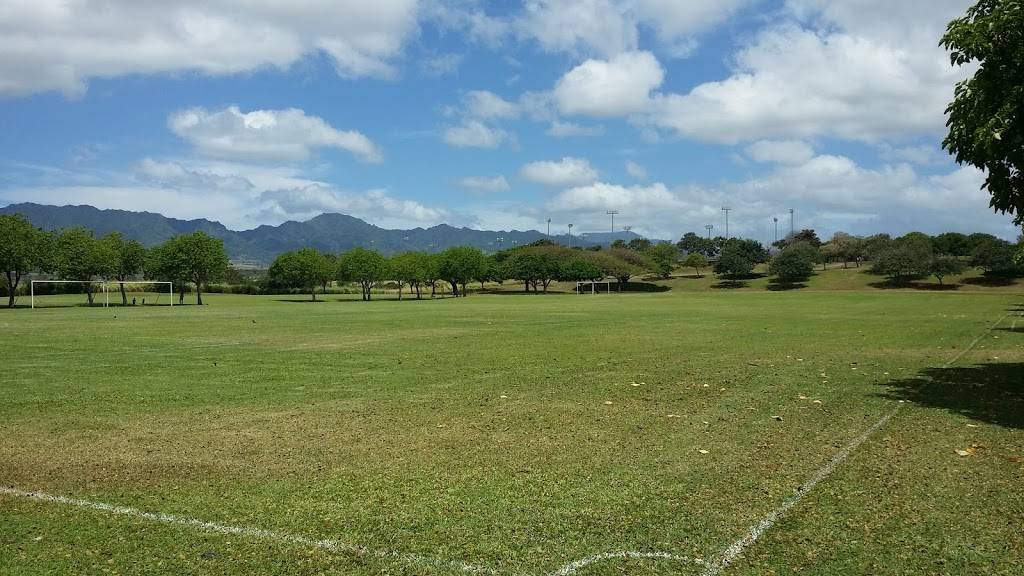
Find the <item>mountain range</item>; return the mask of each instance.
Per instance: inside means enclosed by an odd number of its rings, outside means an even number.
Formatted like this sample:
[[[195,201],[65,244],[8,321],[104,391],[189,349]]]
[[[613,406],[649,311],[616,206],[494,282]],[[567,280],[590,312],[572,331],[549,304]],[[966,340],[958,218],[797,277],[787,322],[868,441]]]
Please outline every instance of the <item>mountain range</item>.
[[[460,245],[474,246],[488,252],[517,245],[527,244],[549,236],[539,231],[492,231],[453,227],[446,224],[407,230],[384,229],[348,215],[333,213],[322,214],[304,222],[288,221],[276,226],[264,225],[250,230],[234,231],[217,222],[205,219],[185,220],[169,218],[157,213],[106,209],[101,210],[87,205],[52,206],[33,203],[21,203],[0,207],[0,214],[21,214],[36,226],[45,230],[57,230],[79,226],[90,229],[99,236],[117,232],[148,247],[161,243],[175,235],[200,231],[223,240],[228,255],[234,265],[244,267],[265,267],[280,253],[304,247],[313,247],[327,252],[338,253],[359,246],[373,248],[387,254],[410,250],[433,252]],[[573,235],[571,243],[578,246],[606,245],[617,239],[629,240],[640,236],[632,232],[587,233],[584,237]],[[569,245],[571,239],[566,235],[549,237],[556,242]]]

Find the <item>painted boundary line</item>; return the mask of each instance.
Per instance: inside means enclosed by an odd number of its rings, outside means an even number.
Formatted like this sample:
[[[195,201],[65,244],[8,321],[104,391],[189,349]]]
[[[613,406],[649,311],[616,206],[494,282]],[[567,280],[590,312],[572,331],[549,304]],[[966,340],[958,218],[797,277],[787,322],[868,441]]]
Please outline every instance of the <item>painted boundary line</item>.
[[[735,560],[748,547],[754,543],[788,511],[801,501],[816,485],[830,475],[838,465],[848,458],[851,453],[862,444],[876,431],[890,420],[901,409],[899,404],[895,409],[884,416],[848,444],[824,466],[816,472],[790,496],[783,503],[763,517],[760,521],[751,527],[745,535],[730,545],[707,567],[701,576],[717,576]],[[1012,313],[1008,312],[993,324],[950,360],[943,364],[941,368],[948,368],[977,346],[980,341],[988,335]]]
[[[334,539],[320,539],[278,531],[204,521],[196,518],[169,514],[147,512],[134,508],[38,492],[22,490],[11,487],[0,486],[0,495],[4,495],[51,503],[67,505],[166,524],[191,527],[202,531],[274,541],[283,544],[304,546],[357,556],[370,556],[378,558],[395,560],[413,565],[428,566],[475,574],[497,574],[493,569],[457,561],[437,559],[426,555],[388,550],[375,550]]]

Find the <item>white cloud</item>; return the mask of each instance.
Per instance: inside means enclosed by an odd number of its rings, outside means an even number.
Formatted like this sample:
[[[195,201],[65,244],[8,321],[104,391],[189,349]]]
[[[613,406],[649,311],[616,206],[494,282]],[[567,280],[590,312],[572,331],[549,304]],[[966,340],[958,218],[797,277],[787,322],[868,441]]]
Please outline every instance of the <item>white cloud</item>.
[[[789,0],[782,21],[763,30],[735,56],[733,73],[723,80],[701,84],[686,94],[659,94],[650,119],[653,124],[696,139],[732,143],[762,139],[801,139],[819,136],[874,142],[887,138],[940,133],[944,130],[944,108],[951,98],[953,84],[970,73],[970,67],[954,69],[938,42],[948,21],[965,10],[969,3],[963,0],[911,0],[894,4],[876,0],[833,2],[823,0]]]
[[[136,176],[142,181],[170,188],[180,188],[207,189],[227,191],[247,191],[254,187],[253,183],[243,176],[235,174],[219,174],[212,172],[192,169],[188,168],[177,162],[162,162],[145,157],[136,167]]]
[[[510,137],[508,133],[502,129],[490,127],[477,120],[466,120],[462,124],[446,128],[442,138],[447,144],[458,147],[497,148]]]
[[[886,143],[879,145],[879,156],[883,159],[889,161],[907,162],[919,165],[937,165],[950,160],[950,156],[935,145],[920,145],[914,146],[894,147]]]
[[[421,71],[427,76],[438,77],[444,76],[455,73],[459,68],[463,60],[463,56],[459,54],[449,53],[423,59],[420,64]]]
[[[315,183],[297,188],[262,191],[259,199],[263,205],[263,213],[276,215],[281,219],[307,219],[322,213],[337,212],[352,215],[385,226],[411,226],[440,223],[447,215],[446,211],[425,206],[417,201],[396,199],[383,190],[373,190],[361,193],[347,192],[322,183]]]
[[[648,52],[629,52],[620,54],[608,60],[587,60],[564,75],[557,83],[554,90],[554,97],[560,110],[566,114],[579,114],[600,117],[621,116],[643,112],[650,106],[650,92],[662,84],[664,71],[654,56]]]
[[[625,6],[610,0],[540,0],[527,2],[518,25],[521,34],[535,39],[544,50],[592,53],[608,56],[613,56],[621,52],[635,49],[637,42],[637,32],[635,24],[627,15]]]
[[[520,176],[526,180],[548,186],[558,187],[577,186],[592,183],[599,177],[597,170],[592,167],[587,160],[578,158],[566,157],[557,162],[545,161],[538,161],[524,165],[520,170]]]
[[[632,160],[626,160],[625,165],[626,172],[633,178],[637,180],[646,180],[648,176],[648,173],[646,168]]]
[[[757,162],[764,163],[795,164],[802,164],[814,157],[814,149],[804,141],[777,141],[761,140],[750,145],[745,150],[748,157]]]
[[[677,56],[685,56],[691,51],[699,35],[723,21],[743,5],[749,4],[751,0],[538,0],[528,2],[516,25],[519,36],[534,39],[544,50],[607,57],[637,49],[642,27],[652,29],[665,49]]]
[[[110,78],[124,75],[194,71],[212,75],[233,74],[268,67],[284,69],[306,55],[318,52],[328,55],[342,77],[390,77],[396,74],[392,61],[401,55],[404,44],[417,30],[417,0],[338,1],[300,0],[289,2],[248,2],[241,5],[235,0],[180,0],[173,2],[140,2],[133,0],[85,0],[70,2],[55,0],[17,0],[0,14],[0,93],[17,95],[57,89],[73,96],[84,93],[89,78]]]
[[[481,193],[489,193],[509,191],[510,185],[504,176],[487,177],[473,176],[463,178],[458,181],[458,185],[462,188],[472,192]]]
[[[598,136],[604,133],[604,128],[601,126],[588,126],[571,122],[566,122],[553,120],[551,124],[545,133],[551,136],[560,138]]]
[[[469,116],[481,119],[504,119],[517,117],[519,113],[519,108],[517,104],[505,100],[493,92],[481,90],[467,92],[463,98],[463,110]]]
[[[202,154],[214,157],[290,161],[307,159],[315,149],[328,147],[347,150],[365,162],[380,162],[383,156],[376,145],[360,132],[336,130],[319,117],[308,116],[300,109],[259,110],[243,113],[236,105],[218,110],[209,110],[199,107],[175,112],[167,119],[170,130],[189,142]]]

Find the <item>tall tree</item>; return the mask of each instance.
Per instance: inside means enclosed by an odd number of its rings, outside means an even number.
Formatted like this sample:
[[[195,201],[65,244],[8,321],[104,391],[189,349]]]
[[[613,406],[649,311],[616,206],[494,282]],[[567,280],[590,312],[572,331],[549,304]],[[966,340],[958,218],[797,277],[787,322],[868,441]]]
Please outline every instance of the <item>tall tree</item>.
[[[220,280],[228,270],[228,259],[221,239],[212,237],[201,231],[191,233],[177,236],[169,240],[171,256],[176,266],[180,266],[187,279],[195,285],[197,305],[202,305],[202,285]]]
[[[90,230],[79,227],[64,230],[55,239],[53,268],[62,279],[84,281],[88,304],[93,305],[95,289],[94,282],[113,274],[116,255],[110,245],[95,238]]]
[[[702,254],[698,252],[691,252],[686,257],[683,263],[684,268],[694,268],[698,278],[701,277],[701,269],[707,267],[709,263],[706,257]]]
[[[339,280],[358,283],[362,291],[362,300],[367,301],[372,299],[371,289],[389,276],[389,261],[376,250],[369,250],[360,246],[344,253],[339,257],[338,266],[338,274]]]
[[[16,291],[22,278],[43,263],[48,235],[31,225],[29,221],[20,215],[0,215],[0,268],[5,276],[8,295],[8,307],[14,307],[16,299]]]
[[[177,291],[179,305],[183,304],[188,281],[188,270],[184,255],[175,239],[171,238],[165,242],[150,249],[145,267],[147,277],[151,279],[170,282]]]
[[[300,250],[282,253],[277,257],[268,270],[268,278],[274,283],[288,288],[303,289],[310,293],[312,301],[316,302],[316,290],[335,275],[332,263],[325,254],[313,248],[304,248]]]
[[[110,251],[114,258],[112,265],[112,274],[119,284],[119,290],[122,297],[122,305],[126,306],[128,302],[124,282],[143,272],[147,257],[146,250],[137,240],[125,240],[119,232],[114,232],[104,237],[101,241],[107,244]]]
[[[977,62],[978,66],[973,76],[957,84],[953,100],[946,109],[948,132],[942,146],[955,156],[958,163],[974,165],[987,175],[983,186],[991,195],[990,206],[997,211],[1013,214],[1017,224],[1024,223],[1024,83],[1024,3],[1017,0],[980,0],[966,12],[965,16],[950,22],[941,43],[949,51],[952,64],[957,66]]]
[[[485,264],[485,255],[478,249],[464,246],[450,248],[440,253],[438,260],[438,270],[439,278],[443,278],[452,286],[453,294],[459,297],[461,288],[461,296],[466,297],[466,284],[473,279],[478,277]]]

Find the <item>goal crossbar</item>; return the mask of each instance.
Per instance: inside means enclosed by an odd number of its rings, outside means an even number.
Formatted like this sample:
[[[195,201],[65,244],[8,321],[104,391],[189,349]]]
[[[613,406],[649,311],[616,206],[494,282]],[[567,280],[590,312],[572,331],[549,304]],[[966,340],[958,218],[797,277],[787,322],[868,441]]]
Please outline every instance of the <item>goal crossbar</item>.
[[[589,285],[591,294],[597,294],[596,285],[601,284],[606,284],[606,293],[611,294],[611,281],[582,281],[576,283],[576,293],[581,294],[586,293],[585,287]]]
[[[35,287],[36,283],[45,284],[96,284],[100,286],[97,292],[103,292],[103,307],[109,307],[109,286],[114,285],[116,290],[122,285],[167,285],[169,300],[169,305],[173,307],[173,283],[169,281],[117,281],[103,280],[93,281],[71,280],[32,280],[30,283],[30,292],[31,308],[35,309]]]

